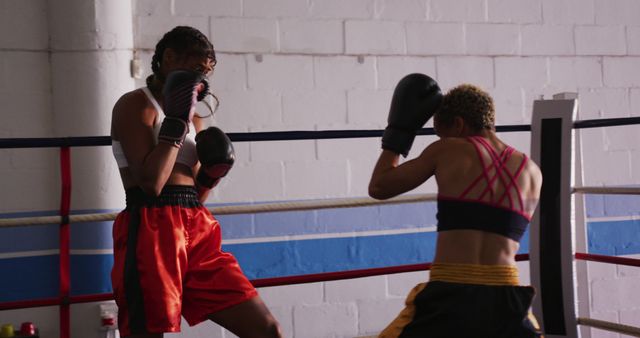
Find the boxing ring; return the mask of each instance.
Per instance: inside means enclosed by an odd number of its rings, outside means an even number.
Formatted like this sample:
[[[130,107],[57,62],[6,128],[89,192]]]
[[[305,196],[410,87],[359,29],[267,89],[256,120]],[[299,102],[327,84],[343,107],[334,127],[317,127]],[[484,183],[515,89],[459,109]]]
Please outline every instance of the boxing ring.
[[[636,259],[586,253],[585,235],[576,233],[576,221],[584,212],[584,206],[575,199],[577,194],[617,194],[640,195],[640,188],[628,187],[588,187],[581,184],[580,164],[581,156],[579,129],[632,125],[640,124],[640,117],[574,121],[578,106],[576,96],[558,95],[552,100],[535,100],[532,125],[496,126],[496,132],[532,132],[531,156],[540,166],[544,177],[539,208],[532,221],[530,231],[530,254],[518,254],[516,260],[529,261],[532,285],[539,291],[533,303],[533,312],[539,320],[546,337],[579,337],[578,325],[587,326],[640,337],[640,328],[577,316],[576,261],[588,261],[636,267],[640,267],[640,259]],[[59,306],[60,338],[70,338],[70,306],[73,304],[113,300],[112,294],[95,294],[74,296],[70,294],[70,224],[114,220],[117,213],[71,215],[71,149],[77,147],[111,146],[110,137],[71,137],[66,138],[42,138],[0,139],[0,149],[17,148],[59,148],[60,172],[60,208],[57,216],[10,218],[0,219],[0,228],[58,224],[59,244],[59,296],[51,298],[0,303],[0,311],[48,306]],[[437,201],[434,194],[400,196],[386,201],[379,201],[368,198],[350,198],[316,201],[306,201],[211,207],[213,215],[225,215],[357,207],[378,205]],[[251,280],[255,287],[266,287],[339,280],[429,270],[430,263],[258,279]],[[337,130],[333,131],[307,131],[240,133],[229,133],[232,142],[278,141],[381,137],[383,130]],[[420,130],[419,135],[435,135],[432,128]]]

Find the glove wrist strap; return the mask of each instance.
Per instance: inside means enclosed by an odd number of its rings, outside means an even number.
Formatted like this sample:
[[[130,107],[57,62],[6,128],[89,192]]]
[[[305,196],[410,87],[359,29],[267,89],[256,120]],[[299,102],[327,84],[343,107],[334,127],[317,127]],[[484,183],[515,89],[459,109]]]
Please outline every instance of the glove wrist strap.
[[[181,147],[184,140],[189,129],[188,124],[183,120],[179,118],[172,117],[166,116],[163,121],[161,125],[158,137],[159,142],[163,142],[171,144],[179,148]]]
[[[416,131],[412,130],[399,129],[391,127],[387,127],[383,133],[382,142],[382,149],[389,150],[402,155],[406,157],[412,145],[416,135]]]
[[[196,182],[198,186],[203,187],[209,189],[211,189],[216,186],[220,179],[221,178],[213,178],[209,176],[206,172],[201,169],[198,172],[197,176],[196,174]]]

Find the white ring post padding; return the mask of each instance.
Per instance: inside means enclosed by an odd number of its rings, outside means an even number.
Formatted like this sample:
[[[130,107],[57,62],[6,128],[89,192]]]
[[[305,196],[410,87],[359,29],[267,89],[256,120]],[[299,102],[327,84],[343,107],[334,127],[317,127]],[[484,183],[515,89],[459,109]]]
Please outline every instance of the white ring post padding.
[[[573,99],[534,100],[532,124],[531,157],[541,167],[543,180],[540,202],[531,224],[530,235],[530,269],[531,281],[537,292],[533,305],[533,311],[541,325],[545,336],[549,338],[562,337],[578,338],[576,315],[575,288],[575,267],[573,257],[575,224],[573,204],[574,158],[573,123],[577,109],[577,100]]]

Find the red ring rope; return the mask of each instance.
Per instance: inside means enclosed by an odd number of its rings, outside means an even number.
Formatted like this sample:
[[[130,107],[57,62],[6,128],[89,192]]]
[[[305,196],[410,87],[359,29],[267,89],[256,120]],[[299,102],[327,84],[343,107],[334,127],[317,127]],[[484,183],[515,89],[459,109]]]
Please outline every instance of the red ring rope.
[[[579,253],[575,253],[575,258],[579,260],[592,261],[596,262],[609,263],[613,264],[631,266],[640,267],[640,259],[627,258],[614,256],[599,255],[595,254]]]

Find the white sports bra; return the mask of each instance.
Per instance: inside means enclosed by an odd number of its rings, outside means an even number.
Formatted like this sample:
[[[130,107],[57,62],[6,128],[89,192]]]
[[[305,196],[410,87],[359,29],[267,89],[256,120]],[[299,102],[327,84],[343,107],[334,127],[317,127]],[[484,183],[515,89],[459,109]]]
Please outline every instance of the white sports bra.
[[[195,144],[195,128],[192,123],[189,127],[189,133],[187,134],[182,146],[179,151],[177,156],[176,163],[180,163],[192,167],[198,162]],[[157,144],[159,130],[165,115],[161,107],[147,87],[143,87],[142,89],[148,99],[154,106],[158,113],[154,127],[155,144]],[[124,168],[128,167],[128,163],[123,151],[120,141],[112,140],[112,151],[119,168]]]

